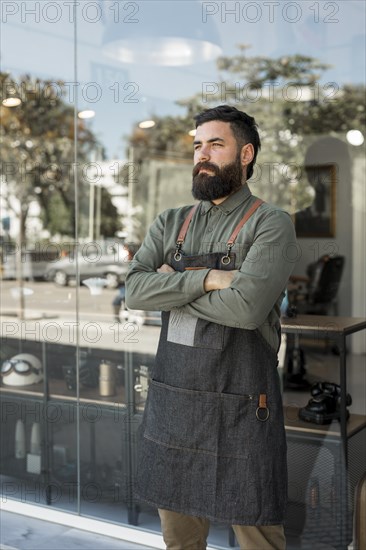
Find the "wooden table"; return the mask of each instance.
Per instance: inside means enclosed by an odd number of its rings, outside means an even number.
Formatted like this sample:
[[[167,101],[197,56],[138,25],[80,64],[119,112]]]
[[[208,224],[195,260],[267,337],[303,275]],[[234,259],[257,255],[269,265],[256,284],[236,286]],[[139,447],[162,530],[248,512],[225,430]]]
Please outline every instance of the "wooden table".
[[[347,413],[346,406],[347,384],[346,351],[346,337],[362,330],[366,329],[366,318],[360,318],[314,315],[298,315],[297,317],[291,318],[283,318],[281,321],[282,332],[286,334],[294,334],[300,336],[309,336],[315,338],[326,338],[333,339],[336,343],[340,353],[339,358],[341,397],[341,436],[344,450],[346,465],[348,457],[347,448]]]

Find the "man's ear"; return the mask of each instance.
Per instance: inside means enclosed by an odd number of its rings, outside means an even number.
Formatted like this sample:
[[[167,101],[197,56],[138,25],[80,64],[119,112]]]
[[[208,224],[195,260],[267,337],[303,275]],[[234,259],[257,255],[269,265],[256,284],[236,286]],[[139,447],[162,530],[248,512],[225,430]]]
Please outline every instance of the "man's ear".
[[[253,159],[254,157],[254,148],[252,144],[248,143],[243,146],[241,150],[241,160],[242,166],[248,166]]]

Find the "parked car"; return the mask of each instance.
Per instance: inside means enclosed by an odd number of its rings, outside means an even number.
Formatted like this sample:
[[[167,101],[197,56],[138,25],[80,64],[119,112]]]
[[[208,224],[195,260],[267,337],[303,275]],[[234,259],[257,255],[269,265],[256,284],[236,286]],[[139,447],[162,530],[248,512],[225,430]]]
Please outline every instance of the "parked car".
[[[114,254],[105,254],[97,256],[87,256],[83,254],[76,256],[69,256],[47,264],[45,272],[45,278],[52,281],[61,286],[67,286],[71,280],[76,280],[76,267],[78,264],[80,282],[89,278],[96,277],[106,278],[107,282],[106,287],[114,289],[125,280],[129,262],[125,260],[116,261]]]
[[[44,280],[46,266],[51,262],[56,260],[58,256],[57,251],[47,250],[31,250],[22,252],[20,266],[16,264],[18,260],[15,253],[15,248],[11,249],[9,245],[0,255],[0,277],[4,280],[14,280],[20,277],[25,280]],[[21,270],[19,273],[19,266]]]

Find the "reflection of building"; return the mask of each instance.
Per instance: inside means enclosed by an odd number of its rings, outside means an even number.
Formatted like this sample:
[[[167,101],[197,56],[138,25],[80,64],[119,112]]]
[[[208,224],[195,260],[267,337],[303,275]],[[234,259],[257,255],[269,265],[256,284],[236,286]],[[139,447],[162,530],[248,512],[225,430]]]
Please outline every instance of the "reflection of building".
[[[352,292],[351,274],[353,259],[352,204],[352,161],[349,148],[346,143],[338,138],[330,137],[315,138],[307,149],[304,160],[304,164],[307,168],[306,175],[310,185],[315,186],[316,179],[320,177],[326,188],[326,196],[324,205],[324,196],[315,201],[315,195],[311,205],[295,214],[295,222],[301,253],[294,272],[297,274],[306,273],[306,266],[324,254],[339,254],[344,255],[346,259],[341,288],[339,292],[339,311],[341,315],[349,315]],[[322,205],[326,207],[322,217],[318,217]],[[324,230],[325,219],[330,219],[326,232]]]
[[[9,238],[15,240],[16,240],[20,230],[20,220],[19,216],[21,211],[21,198],[16,195],[12,190],[12,186],[8,184],[6,178],[2,177],[0,180],[0,187],[1,191],[0,196],[0,210],[2,220],[8,219],[4,227],[4,223],[0,224],[0,235],[5,240]],[[41,211],[38,200],[34,199],[29,202],[26,224],[26,228],[27,234],[30,240],[36,240],[47,235],[47,231],[42,228]]]
[[[159,213],[173,205],[176,207],[195,203],[191,193],[192,181],[192,162],[178,159],[160,158],[154,158],[152,159],[147,159],[142,162],[138,188],[134,194],[134,206],[142,205],[141,222],[140,231],[142,238],[148,227]]]
[[[334,236],[332,215],[334,208],[333,201],[334,203],[334,191],[332,187],[335,183],[333,180],[333,166],[317,166],[311,167],[307,166],[305,169],[308,180],[315,192],[312,204],[306,208],[295,213],[295,222],[296,232],[298,237],[325,237]]]

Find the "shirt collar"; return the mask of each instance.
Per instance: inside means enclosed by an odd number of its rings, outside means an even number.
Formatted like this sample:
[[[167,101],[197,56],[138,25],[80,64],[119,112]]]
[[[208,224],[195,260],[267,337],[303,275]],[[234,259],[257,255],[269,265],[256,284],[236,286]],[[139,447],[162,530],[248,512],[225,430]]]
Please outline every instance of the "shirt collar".
[[[201,213],[206,214],[215,206],[221,210],[226,215],[230,213],[240,205],[248,200],[252,195],[247,183],[245,183],[240,189],[228,197],[221,204],[217,205],[214,204],[210,201],[201,201]]]

